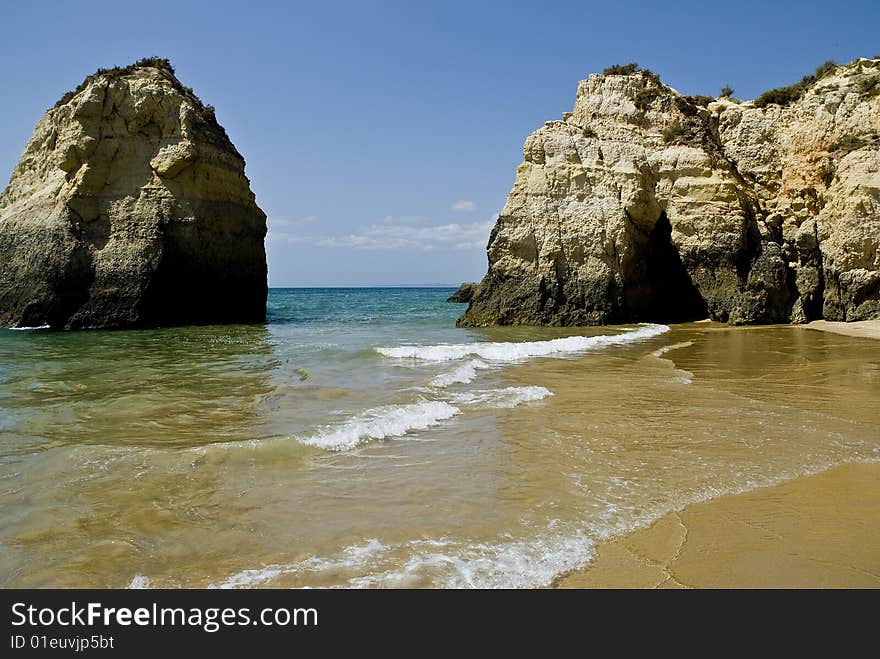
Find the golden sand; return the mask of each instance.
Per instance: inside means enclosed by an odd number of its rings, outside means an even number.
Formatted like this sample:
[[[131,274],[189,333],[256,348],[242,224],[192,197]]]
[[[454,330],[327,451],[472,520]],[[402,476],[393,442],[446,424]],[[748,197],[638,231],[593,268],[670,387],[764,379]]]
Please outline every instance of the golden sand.
[[[820,320],[810,322],[806,326],[807,328],[840,334],[850,336],[868,338],[880,339],[880,320],[871,320],[851,322],[839,322]]]
[[[592,563],[585,569],[567,575],[556,583],[557,587],[568,588],[880,588],[880,464],[851,464],[770,487],[690,505],[681,511],[663,517],[652,526],[600,545]]]

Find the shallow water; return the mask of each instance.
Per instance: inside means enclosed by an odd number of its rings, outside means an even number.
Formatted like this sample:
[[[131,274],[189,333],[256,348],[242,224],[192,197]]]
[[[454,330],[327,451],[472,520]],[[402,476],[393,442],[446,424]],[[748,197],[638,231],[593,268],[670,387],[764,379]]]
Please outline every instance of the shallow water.
[[[637,527],[690,502],[765,485],[846,462],[880,460],[880,351],[876,342],[793,327],[731,328],[705,323],[594,328],[539,328],[457,329],[453,322],[464,306],[444,303],[447,289],[283,289],[270,291],[270,321],[262,327],[224,326],[121,332],[0,331],[0,586],[294,587],[299,586],[541,586],[590,561],[595,541]]]

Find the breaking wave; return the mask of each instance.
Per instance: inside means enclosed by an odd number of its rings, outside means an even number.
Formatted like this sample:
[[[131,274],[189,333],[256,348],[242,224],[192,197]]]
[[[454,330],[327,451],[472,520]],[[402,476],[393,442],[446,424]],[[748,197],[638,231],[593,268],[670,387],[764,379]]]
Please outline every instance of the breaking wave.
[[[502,408],[511,408],[525,402],[538,401],[553,395],[551,391],[544,387],[538,386],[524,386],[522,387],[509,387],[492,390],[471,392],[458,394],[452,398],[455,403],[465,405],[481,405]]]
[[[454,588],[525,588],[546,586],[558,575],[585,565],[593,558],[595,543],[580,530],[569,535],[553,535],[531,539],[469,544],[446,540],[415,540],[396,546],[388,546],[375,539],[347,547],[334,557],[310,557],[298,562],[268,565],[261,568],[242,570],[208,587],[226,589],[270,586],[283,576],[292,576],[306,583],[322,574],[331,573],[348,580],[338,585],[350,588],[396,588],[430,584],[435,587]],[[393,568],[401,553],[410,555],[401,568]]]
[[[473,359],[449,372],[438,375],[431,382],[431,386],[440,388],[455,384],[466,384],[471,382],[477,375],[477,370],[482,369],[491,368],[486,362],[478,359]]]
[[[519,342],[478,342],[462,344],[442,344],[422,346],[418,345],[376,348],[377,352],[387,357],[402,359],[414,359],[432,362],[446,362],[473,356],[496,362],[514,362],[533,357],[554,356],[581,352],[606,346],[623,345],[653,337],[669,331],[668,325],[644,324],[634,330],[614,335],[582,336],[574,336],[543,341]]]
[[[442,401],[420,401],[412,404],[385,406],[368,410],[336,426],[329,427],[309,437],[297,438],[303,444],[327,450],[341,450],[350,449],[365,441],[390,437],[400,437],[414,430],[423,430],[460,413],[459,408]]]

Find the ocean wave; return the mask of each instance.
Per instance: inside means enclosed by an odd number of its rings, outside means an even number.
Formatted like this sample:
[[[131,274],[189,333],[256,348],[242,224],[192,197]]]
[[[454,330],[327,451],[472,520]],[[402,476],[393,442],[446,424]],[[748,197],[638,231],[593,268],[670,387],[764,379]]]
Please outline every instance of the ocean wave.
[[[309,437],[296,437],[303,444],[327,450],[343,450],[352,448],[367,440],[402,436],[413,430],[423,430],[460,413],[459,408],[442,401],[423,401],[402,405],[390,405],[368,410],[338,425],[326,428]]]
[[[454,395],[452,400],[456,403],[464,405],[482,405],[500,408],[511,408],[525,402],[538,401],[553,395],[552,391],[540,386],[525,386],[521,387],[509,387],[492,390],[463,393]]]
[[[539,386],[523,386],[456,394],[450,398],[452,403],[438,400],[422,400],[415,403],[385,406],[367,410],[335,426],[329,426],[308,437],[295,437],[300,443],[327,450],[340,451],[350,449],[366,441],[403,436],[412,431],[426,429],[461,413],[461,409],[455,404],[485,406],[499,408],[511,408],[525,402],[541,400],[554,394],[547,389]]]
[[[392,347],[379,347],[375,350],[386,357],[402,359],[415,359],[432,362],[446,362],[473,356],[496,362],[514,362],[533,357],[555,356],[586,351],[607,346],[622,345],[653,337],[669,331],[668,325],[645,324],[632,331],[614,335],[574,336],[543,341],[517,342],[478,342],[463,344],[412,345]]]
[[[375,558],[382,557],[389,549],[376,538],[367,540],[364,544],[346,547],[338,558],[327,559],[318,557],[312,557],[296,563],[282,564],[274,564],[255,569],[247,569],[234,574],[219,583],[209,585],[208,588],[218,589],[252,588],[270,583],[277,578],[286,574],[309,573],[319,573],[325,571],[336,571],[344,569],[362,569],[366,566]]]
[[[558,575],[585,566],[594,555],[595,543],[579,529],[567,534],[555,534],[531,539],[507,540],[491,543],[459,543],[445,538],[420,540],[389,546],[375,539],[347,547],[337,555],[328,557],[310,557],[298,562],[268,565],[260,568],[242,570],[208,587],[222,589],[248,588],[270,586],[280,578],[288,575],[298,577],[305,586],[312,579],[321,584],[321,574],[331,574],[339,586],[351,588],[396,588],[429,585],[446,588],[527,588],[548,586]],[[409,555],[401,567],[393,567],[402,551]]]
[[[393,570],[354,577],[348,580],[348,587],[359,588],[384,587],[409,587],[427,578],[434,587],[447,588],[479,588],[484,589],[531,588],[548,586],[559,575],[584,566],[593,558],[596,544],[579,530],[571,534],[530,539],[465,545],[446,544],[441,551],[428,551],[416,554],[406,561],[402,570]]]
[[[441,388],[454,384],[465,384],[469,383],[476,377],[478,369],[485,369],[491,367],[485,362],[478,359],[473,359],[466,363],[449,372],[443,373],[435,377],[431,382],[431,386]]]
[[[6,329],[17,331],[26,331],[39,330],[50,329],[50,325],[46,324],[47,325],[35,326],[30,326],[10,327]]]

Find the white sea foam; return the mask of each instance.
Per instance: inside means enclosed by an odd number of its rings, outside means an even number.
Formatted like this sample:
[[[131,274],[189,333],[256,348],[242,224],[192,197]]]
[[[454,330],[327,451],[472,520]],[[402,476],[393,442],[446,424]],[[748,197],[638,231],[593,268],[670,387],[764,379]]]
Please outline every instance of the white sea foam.
[[[50,329],[50,325],[46,324],[47,325],[35,326],[10,327],[7,329],[18,331],[24,331],[37,330]]]
[[[342,569],[364,569],[373,559],[383,556],[389,548],[376,539],[371,539],[361,545],[353,545],[345,548],[339,557],[328,559],[317,557],[312,557],[296,563],[270,565],[257,569],[244,570],[233,575],[221,582],[208,587],[218,589],[249,588],[270,583],[284,574],[317,573],[324,571],[336,571]]]
[[[665,354],[670,351],[686,347],[693,345],[693,341],[688,341],[684,342],[681,342],[664,346],[652,352],[651,355],[654,357],[661,358]]]
[[[478,342],[463,344],[443,344],[420,346],[376,347],[377,352],[388,357],[403,359],[407,358],[433,362],[445,362],[472,356],[496,362],[514,362],[532,357],[555,356],[586,351],[606,346],[621,345],[653,337],[668,331],[669,326],[653,324],[645,324],[632,331],[614,335],[576,336],[542,341],[520,342]]]
[[[146,576],[137,574],[133,577],[128,585],[128,589],[146,589],[150,588],[151,582],[150,578]]]
[[[423,430],[460,413],[459,408],[442,401],[424,401],[403,405],[391,405],[368,410],[338,425],[328,427],[309,437],[296,438],[303,444],[329,450],[343,450],[352,448],[364,441],[402,436],[413,430]]]
[[[491,367],[483,361],[478,359],[474,359],[463,364],[451,371],[436,376],[431,382],[431,386],[441,388],[454,384],[466,384],[471,382],[477,375],[477,370]]]
[[[554,394],[544,387],[536,386],[525,386],[523,387],[509,387],[492,390],[462,393],[454,395],[452,399],[456,403],[464,405],[481,405],[500,408],[511,408],[525,402],[541,400]]]
[[[403,570],[392,570],[350,578],[347,584],[351,587],[407,587],[420,578],[429,578],[434,587],[453,588],[528,588],[548,586],[557,575],[585,566],[594,555],[594,542],[579,531],[571,535],[494,543],[484,543],[446,547],[443,551],[430,551],[416,554],[405,562]]]
[[[559,574],[584,566],[593,556],[595,543],[580,530],[567,535],[555,535],[525,540],[505,540],[495,543],[460,543],[445,539],[417,540],[395,546],[388,546],[373,538],[364,544],[348,547],[334,557],[311,557],[296,563],[270,565],[257,569],[243,570],[208,588],[248,588],[269,585],[285,575],[295,575],[305,582],[330,572],[337,579],[347,573],[351,575],[342,585],[359,588],[382,587],[404,587],[430,583],[436,587],[457,588],[524,588],[546,586]],[[411,555],[399,569],[391,567],[400,551],[405,551]]]

